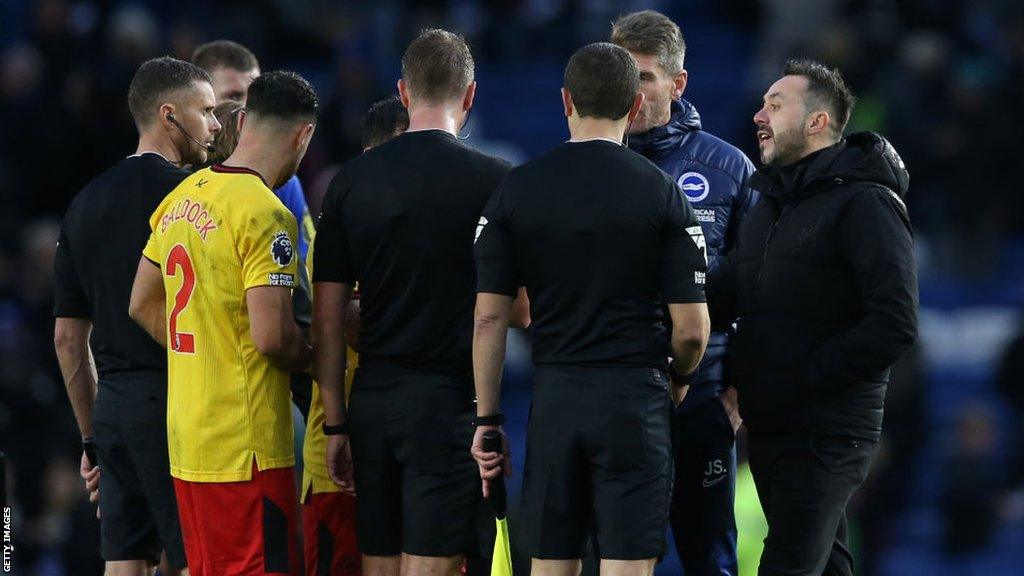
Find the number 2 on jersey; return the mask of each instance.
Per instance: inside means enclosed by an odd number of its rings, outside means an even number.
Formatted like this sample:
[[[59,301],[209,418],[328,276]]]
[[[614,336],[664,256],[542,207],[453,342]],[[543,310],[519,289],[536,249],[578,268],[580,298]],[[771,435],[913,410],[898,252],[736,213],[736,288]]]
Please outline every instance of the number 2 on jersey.
[[[191,354],[195,353],[195,339],[193,333],[179,332],[177,324],[178,316],[187,306],[194,290],[195,282],[195,275],[194,268],[186,248],[180,244],[176,244],[169,252],[165,269],[165,273],[169,276],[177,276],[180,268],[183,279],[181,286],[175,296],[173,308],[168,318],[169,342],[172,351],[179,353]]]

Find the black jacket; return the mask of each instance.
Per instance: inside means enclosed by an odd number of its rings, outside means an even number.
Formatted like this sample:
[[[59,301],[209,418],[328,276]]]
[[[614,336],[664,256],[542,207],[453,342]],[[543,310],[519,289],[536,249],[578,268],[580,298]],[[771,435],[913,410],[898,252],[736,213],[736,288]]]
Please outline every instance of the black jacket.
[[[899,155],[883,137],[866,131],[851,136],[792,165],[776,169],[764,167],[751,177],[750,184],[764,198],[751,209],[740,229],[736,245],[709,283],[707,291],[713,321],[719,327],[736,319],[737,331],[727,363],[727,379],[739,392],[740,411],[751,433],[816,432],[878,439],[890,366],[912,343],[916,335],[917,286],[911,227],[903,198],[908,190],[909,176]]]

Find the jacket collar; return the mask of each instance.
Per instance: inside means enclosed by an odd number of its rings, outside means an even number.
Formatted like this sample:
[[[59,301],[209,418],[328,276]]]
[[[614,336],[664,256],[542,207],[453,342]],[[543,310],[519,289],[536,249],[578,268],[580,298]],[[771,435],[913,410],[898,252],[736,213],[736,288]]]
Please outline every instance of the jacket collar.
[[[781,200],[796,200],[808,197],[826,188],[829,182],[827,172],[845,147],[845,140],[831,146],[816,151],[791,164],[779,167],[765,166],[757,170],[750,178],[750,187],[765,195]]]
[[[680,99],[671,101],[671,115],[668,123],[662,126],[655,127],[646,132],[629,136],[628,143],[630,149],[650,159],[660,158],[677,149],[683,139],[690,133],[702,129],[700,117],[695,107],[686,100]]]

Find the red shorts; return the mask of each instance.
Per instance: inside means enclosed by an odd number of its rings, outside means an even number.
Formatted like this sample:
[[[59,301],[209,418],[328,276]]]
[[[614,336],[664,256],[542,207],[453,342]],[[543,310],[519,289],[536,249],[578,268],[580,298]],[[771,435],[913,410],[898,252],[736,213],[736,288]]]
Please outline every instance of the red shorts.
[[[334,576],[361,576],[361,558],[356,541],[356,499],[352,496],[338,492],[330,493],[311,494],[302,508],[303,528],[305,552],[306,576],[315,576],[327,574]]]
[[[174,479],[180,522],[190,576],[260,576],[271,574],[301,575],[297,536],[294,471],[291,467],[258,471],[254,463],[252,480],[244,482],[202,483]]]

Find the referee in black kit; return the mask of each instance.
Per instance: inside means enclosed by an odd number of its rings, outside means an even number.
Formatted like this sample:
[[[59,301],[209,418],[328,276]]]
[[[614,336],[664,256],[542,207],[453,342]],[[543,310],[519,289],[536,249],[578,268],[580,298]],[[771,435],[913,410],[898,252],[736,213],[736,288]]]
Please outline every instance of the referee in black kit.
[[[336,483],[350,487],[349,449],[357,492],[357,536],[365,573],[379,575],[456,573],[466,553],[477,552],[480,480],[470,453],[473,397],[471,350],[474,287],[473,234],[485,204],[509,168],[505,162],[478,152],[457,141],[456,134],[467,117],[476,92],[473,58],[464,40],[455,33],[435,29],[422,32],[405,51],[398,89],[410,118],[408,131],[346,163],[332,182],[323,204],[314,257],[314,334],[317,374],[325,410],[329,470]],[[342,387],[345,365],[344,315],[352,286],[358,281],[361,297],[360,364],[353,383],[348,414],[343,411]]]
[[[91,181],[73,200],[63,220],[55,262],[55,348],[68,392],[83,439],[82,472],[90,491],[95,491],[97,475],[101,507],[101,554],[106,562],[106,576],[133,576],[148,573],[146,564],[156,564],[163,549],[173,570],[186,565],[169,465],[166,432],[166,352],[128,317],[129,298],[140,253],[150,234],[149,217],[165,196],[190,174],[181,166],[205,163],[209,142],[220,127],[212,113],[215,102],[209,74],[189,63],[164,56],[141,64],[129,87],[128,104],[140,136],[136,152]],[[98,390],[91,359],[98,374]]]
[[[478,404],[478,421],[488,422],[499,413],[500,379],[508,320],[517,286],[524,285],[530,299],[535,377],[522,496],[523,549],[533,558],[532,575],[576,576],[592,525],[600,541],[601,575],[651,575],[656,558],[663,555],[673,475],[670,427],[671,406],[666,358],[671,349],[676,374],[687,375],[700,362],[710,330],[703,288],[706,260],[701,226],[673,180],[647,160],[620,144],[624,133],[642,104],[638,68],[627,51],[610,43],[596,43],[576,51],[566,67],[562,93],[571,139],[542,157],[513,170],[486,207],[476,242],[478,286],[473,354]],[[481,451],[482,431],[498,426],[480,426],[472,448],[483,478],[495,477],[503,458]],[[673,327],[669,346],[662,309],[667,304]]]

